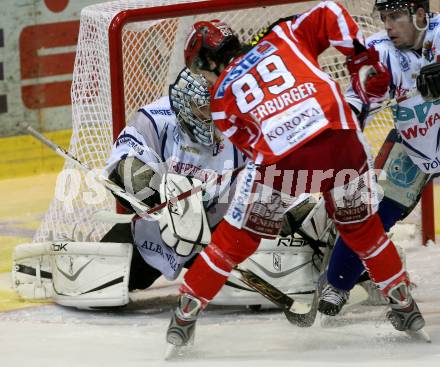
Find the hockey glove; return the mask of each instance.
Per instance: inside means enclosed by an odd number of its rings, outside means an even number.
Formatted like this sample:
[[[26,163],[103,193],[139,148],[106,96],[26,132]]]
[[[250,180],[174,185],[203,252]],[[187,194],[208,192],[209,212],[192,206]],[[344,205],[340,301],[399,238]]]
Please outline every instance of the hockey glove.
[[[389,71],[379,60],[379,53],[373,48],[365,49],[357,54],[347,59],[347,65],[351,78],[352,87],[361,99],[364,104],[369,104],[373,102],[380,102],[384,100],[387,93],[391,78]]]
[[[420,92],[422,96],[425,100],[434,100],[440,98],[440,62],[439,62],[428,65],[421,68],[420,73],[417,77],[417,88]]]

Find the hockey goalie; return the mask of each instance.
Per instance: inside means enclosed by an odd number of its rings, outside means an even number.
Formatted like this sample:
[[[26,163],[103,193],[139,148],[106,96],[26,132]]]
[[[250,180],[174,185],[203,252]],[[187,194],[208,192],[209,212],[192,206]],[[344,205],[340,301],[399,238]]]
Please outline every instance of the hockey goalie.
[[[209,95],[205,80],[184,69],[169,90],[169,95],[141,108],[117,138],[107,163],[108,177],[150,207],[204,184],[206,189],[164,208],[160,214],[152,218],[143,218],[126,202],[119,200],[128,211],[134,212],[128,223],[116,223],[100,242],[53,241],[42,243],[23,244],[16,247],[13,262],[13,284],[20,297],[27,300],[51,299],[61,305],[85,309],[111,308],[128,305],[130,291],[147,289],[161,276],[171,281],[177,278],[184,268],[188,268],[205,245],[209,243],[211,232],[225,214],[234,188],[235,177],[225,173],[236,172],[245,164],[245,158],[231,143],[220,136],[209,117]],[[295,299],[310,301],[315,290],[323,254],[334,241],[334,232],[323,207],[311,196],[306,195],[299,198],[286,216],[281,236],[274,240],[263,240],[257,252],[239,267],[245,270],[249,270]],[[214,303],[229,305],[264,305],[270,302],[241,281],[231,276],[225,288],[216,298]],[[216,175],[224,178],[210,187],[205,184]],[[270,207],[260,207],[261,212],[277,209]]]

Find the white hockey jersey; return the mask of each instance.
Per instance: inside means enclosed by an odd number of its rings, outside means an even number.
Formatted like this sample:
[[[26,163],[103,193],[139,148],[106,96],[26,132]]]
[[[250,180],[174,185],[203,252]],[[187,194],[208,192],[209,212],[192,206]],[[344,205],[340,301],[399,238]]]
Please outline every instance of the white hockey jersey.
[[[112,149],[111,155],[107,162],[106,170],[109,175],[121,159],[133,156],[147,164],[160,175],[166,172],[171,172],[194,177],[204,182],[213,177],[213,173],[220,174],[244,165],[245,157],[227,140],[220,136],[216,136],[216,142],[213,146],[207,147],[194,142],[182,131],[170,106],[169,97],[165,96],[156,101],[143,107],[137,112],[118,137]],[[151,266],[159,270],[169,280],[175,279],[178,275],[184,264],[192,255],[185,257],[180,257],[161,240],[160,231],[158,222],[140,219],[132,223],[134,241],[144,260]],[[211,228],[219,222],[226,211],[228,200],[220,200],[221,204],[220,205],[215,197],[205,204],[207,215]],[[229,187],[229,183],[225,182],[222,186]],[[228,194],[226,190],[216,190]]]
[[[418,95],[402,102],[393,108],[393,112],[396,128],[401,136],[408,155],[415,164],[425,173],[440,173],[440,101],[430,102],[426,101]],[[392,75],[392,81],[390,89],[390,98],[399,97],[416,88],[416,78],[421,68],[429,63],[440,62],[440,15],[436,14],[430,19],[423,43],[423,48],[420,54],[414,50],[409,49],[401,50],[395,48],[385,30],[377,33],[367,39],[366,43],[370,47],[374,46],[379,52],[381,61],[387,66]],[[362,103],[350,87],[346,94],[346,100],[360,111]]]

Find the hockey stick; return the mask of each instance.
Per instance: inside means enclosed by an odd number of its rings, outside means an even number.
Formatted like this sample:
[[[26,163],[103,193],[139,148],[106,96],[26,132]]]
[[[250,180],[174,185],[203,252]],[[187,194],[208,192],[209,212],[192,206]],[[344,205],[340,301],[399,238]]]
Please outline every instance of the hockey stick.
[[[320,290],[317,286],[313,295],[312,302],[309,304],[298,302],[286,294],[251,271],[241,269],[237,267],[232,270],[232,275],[262,295],[280,308],[284,313],[288,321],[293,324],[300,327],[308,327],[312,326],[316,318],[319,300]],[[328,241],[324,242],[322,239],[329,234],[334,223],[330,222],[316,239],[312,238],[302,231],[297,232],[316,245],[321,245],[325,243],[328,247],[323,259],[319,270],[321,274],[326,268],[329,262],[331,251],[331,247]],[[317,210],[319,210],[318,203],[309,214],[312,221]],[[317,227],[315,223],[312,223],[313,228]]]
[[[383,102],[378,106],[369,110],[368,114],[375,114],[379,113],[388,108],[394,107],[395,106],[415,96],[420,94],[420,92],[415,88],[411,90],[410,90],[405,94],[401,96],[395,98],[389,99]]]
[[[290,322],[301,327],[309,327],[313,325],[315,321],[317,313],[319,301],[320,291],[319,287],[317,284],[313,297],[311,304],[306,312],[300,312],[295,309],[285,310],[284,313],[289,322]],[[325,254],[321,265],[320,274],[326,269],[330,259],[331,249],[329,248]]]
[[[221,182],[237,175],[244,167],[239,167],[235,169],[228,171],[224,174],[216,177],[202,185],[196,186],[190,190],[186,191],[159,204],[152,208],[146,205],[141,201],[118,185],[113,182],[103,175],[97,177],[106,188],[116,195],[129,202],[136,210],[138,215],[143,218],[146,218],[150,217],[165,207],[176,203],[181,200],[183,200],[209,187],[221,184]],[[69,161],[79,168],[90,173],[91,167],[80,161],[69,152],[65,150],[50,140],[27,124],[19,124],[19,127],[24,131],[29,133],[56,153]]]

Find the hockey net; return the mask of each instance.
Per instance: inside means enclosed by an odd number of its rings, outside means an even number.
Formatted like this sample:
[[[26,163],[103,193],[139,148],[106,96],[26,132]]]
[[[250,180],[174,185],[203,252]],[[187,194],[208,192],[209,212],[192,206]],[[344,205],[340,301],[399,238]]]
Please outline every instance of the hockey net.
[[[239,35],[244,42],[249,41],[259,30],[280,18],[305,11],[319,1],[258,1],[259,7],[253,7],[256,1],[214,0],[210,1],[186,0],[149,0],[137,1],[123,0],[98,4],[84,8],[82,12],[71,94],[72,98],[72,135],[69,151],[80,160],[94,169],[102,169],[109,154],[114,138],[138,108],[168,93],[168,86],[183,66],[183,42],[191,24],[198,20],[220,19],[226,21]],[[83,173],[76,170],[71,163],[66,162],[63,173],[58,177],[55,197],[33,241],[54,239],[99,240],[112,225],[94,220],[94,215],[98,210],[115,211],[115,201],[111,194],[94,189]],[[379,30],[380,22],[372,17],[373,0],[342,0],[341,2],[355,18],[366,36]],[[390,110],[377,115],[366,131],[366,135],[375,155],[392,125]],[[322,66],[344,89],[348,81],[344,57],[333,50],[329,50],[319,59]],[[420,216],[415,215],[415,220],[420,222]]]

